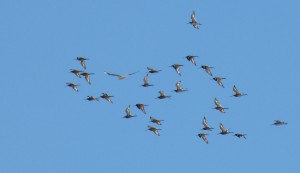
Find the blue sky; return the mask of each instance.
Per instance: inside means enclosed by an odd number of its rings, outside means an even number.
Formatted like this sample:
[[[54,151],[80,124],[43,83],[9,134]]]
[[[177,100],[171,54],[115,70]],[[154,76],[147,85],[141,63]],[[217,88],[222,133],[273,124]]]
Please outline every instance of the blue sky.
[[[237,173],[242,172],[299,172],[300,137],[298,100],[300,84],[298,80],[300,61],[300,38],[299,1],[293,0],[286,1],[272,0],[260,1],[256,0],[248,1],[229,0],[225,1],[181,1],[177,0],[169,1],[154,0],[150,1],[129,0],[125,1],[98,1],[94,0],[82,1],[30,1],[2,0],[0,4],[1,35],[0,54],[2,65],[0,124],[0,172],[7,173],[54,173],[139,172],[217,172],[221,171]],[[83,69],[75,59],[78,55],[88,58],[86,71],[94,73],[91,85],[69,73],[70,68]],[[125,107],[138,103],[146,103],[147,116],[133,106],[131,110],[138,117],[131,119],[123,119]],[[203,115],[214,129],[208,136],[208,145],[195,135],[201,132]],[[234,132],[247,134],[247,140],[239,139],[231,135],[224,136],[218,135],[220,121]],[[147,130],[147,125],[152,125],[149,121],[149,115],[163,120],[159,137]],[[158,74],[151,74],[148,81],[156,86],[147,88],[140,87],[147,66],[163,70]],[[215,76],[225,77],[223,90],[203,69],[199,69],[201,64],[214,66],[213,72]],[[100,96],[103,91],[113,95],[114,105],[101,99],[100,103],[83,100],[89,95]],[[104,71],[123,74],[139,72],[121,81],[104,74]],[[229,108],[225,115],[213,109],[213,98],[218,98],[222,105]],[[198,31],[188,24],[192,10],[196,11],[196,19],[202,24]],[[239,98],[231,97],[233,84],[248,96]],[[182,88],[188,88],[188,92],[178,94],[173,91],[178,80],[182,80]],[[188,54],[197,55],[197,67],[183,58]],[[66,81],[80,84],[78,94],[65,85]],[[181,77],[169,66],[176,63],[183,64]],[[287,126],[275,127],[270,125],[276,118],[288,122]],[[157,100],[159,89],[172,96],[169,100]]]

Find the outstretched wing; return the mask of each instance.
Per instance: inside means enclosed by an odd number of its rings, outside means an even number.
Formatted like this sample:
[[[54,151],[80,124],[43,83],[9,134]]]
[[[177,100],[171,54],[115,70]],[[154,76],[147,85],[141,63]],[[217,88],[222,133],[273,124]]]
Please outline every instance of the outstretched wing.
[[[127,106],[125,110],[126,114],[126,115],[130,115],[131,114],[130,110],[130,106],[131,105]]]
[[[204,115],[203,121],[203,125],[207,128],[209,128],[209,125],[207,124],[206,117]]]
[[[121,75],[117,74],[110,73],[108,72],[103,72],[108,75],[113,76],[121,77]]]
[[[221,122],[220,125],[221,126],[219,126],[222,132],[226,132],[227,130],[227,128],[226,130]]]
[[[182,90],[181,83],[181,81],[178,81],[176,84],[177,91],[178,90]]]
[[[215,98],[214,101],[215,105],[218,107],[222,107],[218,100]]]

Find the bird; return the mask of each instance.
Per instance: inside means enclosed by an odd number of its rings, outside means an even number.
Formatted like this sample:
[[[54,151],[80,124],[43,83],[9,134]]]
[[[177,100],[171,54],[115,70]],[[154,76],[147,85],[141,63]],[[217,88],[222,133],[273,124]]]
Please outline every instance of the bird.
[[[178,93],[187,91],[187,89],[183,89],[181,86],[181,81],[179,81],[174,85],[176,86],[176,90],[173,90]]]
[[[203,141],[207,144],[208,144],[207,135],[209,134],[199,133],[198,136],[203,139]]]
[[[88,83],[89,84],[91,85],[90,76],[91,75],[95,74],[93,73],[82,72],[81,75],[85,77],[85,79]]]
[[[193,63],[196,67],[196,64],[195,57],[199,57],[197,56],[190,55],[186,56],[186,58],[187,60],[192,62],[192,65]]]
[[[149,106],[144,104],[139,103],[135,105],[137,106],[136,107],[141,110],[144,114],[146,114],[145,107],[145,106]]]
[[[149,128],[147,129],[151,131],[158,136],[160,136],[159,132],[158,131],[162,129],[158,129],[152,126],[148,125],[147,127]]]
[[[103,72],[106,74],[111,76],[115,76],[118,77],[119,80],[125,79],[127,76],[132,75],[137,73],[137,72],[126,74],[128,75],[123,75],[115,74],[107,72]]]
[[[201,129],[211,131],[213,129],[215,129],[210,127],[209,126],[206,120],[206,119],[205,115],[203,118],[203,122],[202,120],[204,126],[205,127]]]
[[[271,125],[280,126],[282,125],[286,125],[289,124],[283,121],[278,120],[274,120],[275,122]]]
[[[100,97],[106,100],[111,103],[113,103],[111,99],[109,98],[114,96],[111,96],[107,93],[102,93],[102,95]]]
[[[130,109],[130,105],[128,105],[125,110],[126,115],[122,118],[127,118],[128,119],[129,118],[136,117],[136,115],[132,115]]]
[[[143,82],[145,83],[141,86],[145,87],[154,86],[153,84],[149,84],[148,81],[148,73],[145,77],[144,75]]]
[[[80,61],[81,64],[84,69],[86,69],[86,66],[85,61],[87,60],[89,60],[83,57],[77,57],[76,60]]]
[[[173,67],[175,70],[177,74],[181,76],[180,67],[184,65],[178,64],[174,64],[169,67]]]
[[[223,109],[229,109],[227,108],[223,108],[222,106],[217,99],[216,97],[214,100],[214,102],[216,106],[214,109],[216,109],[223,113],[225,113],[225,110]]]
[[[233,132],[229,132],[229,129],[225,129],[222,123],[221,122],[219,126],[221,130],[221,132],[219,134],[225,135],[230,133],[234,133]]]
[[[213,80],[217,81],[218,85],[219,85],[224,88],[224,86],[222,82],[223,79],[225,79],[227,78],[215,77],[214,76]]]
[[[153,68],[149,67],[147,67],[149,73],[157,73],[161,71],[162,70],[157,70]]]
[[[236,93],[232,96],[237,97],[243,96],[247,95],[247,94],[239,92],[235,85],[233,87],[233,91]]]
[[[166,94],[162,91],[159,91],[159,93],[160,95],[156,98],[161,99],[170,98],[171,96],[164,95]]]
[[[98,101],[99,103],[99,99],[95,97],[91,96],[87,96],[86,100],[91,101]]]
[[[71,69],[70,72],[74,74],[79,78],[81,78],[81,77],[80,73],[84,71],[77,70],[75,69]]]
[[[78,90],[77,86],[80,86],[78,84],[70,83],[66,83],[66,86],[68,86],[72,88],[77,92],[78,92]]]
[[[246,134],[235,133],[234,136],[239,137],[237,138],[242,138],[246,139]]]
[[[154,123],[158,125],[161,125],[161,121],[165,121],[163,120],[159,120],[155,118],[150,116],[150,122]]]
[[[195,12],[193,11],[191,15],[191,19],[192,21],[188,23],[191,24],[194,28],[199,29],[199,25],[202,25],[196,21],[195,16]]]
[[[202,65],[201,68],[203,68],[206,72],[207,73],[211,76],[213,75],[211,71],[212,70],[210,69],[215,67],[211,67],[206,65]]]

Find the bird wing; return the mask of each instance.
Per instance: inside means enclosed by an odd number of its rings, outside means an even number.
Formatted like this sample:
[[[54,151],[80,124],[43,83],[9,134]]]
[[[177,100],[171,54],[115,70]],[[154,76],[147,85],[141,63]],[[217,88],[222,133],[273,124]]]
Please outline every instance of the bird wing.
[[[108,72],[103,72],[106,74],[112,76],[116,76],[120,78],[121,77],[123,77],[121,75],[117,74],[110,73]]]
[[[127,106],[125,110],[126,114],[126,115],[130,115],[131,114],[130,110],[130,106],[131,105]]]
[[[240,93],[237,89],[235,85],[233,86],[233,90],[236,94],[240,94]]]
[[[211,77],[212,75],[212,73],[209,67],[207,66],[206,65],[205,70]]]
[[[215,105],[218,107],[222,107],[218,100],[215,98],[214,101]]]
[[[193,23],[196,23],[197,22],[195,18],[195,12],[193,11],[191,15],[191,19]]]
[[[182,89],[181,85],[181,81],[178,81],[176,84],[176,86],[177,90],[181,90]]]
[[[144,75],[144,80],[143,78],[144,84],[148,84],[148,73],[145,77]]]
[[[153,68],[148,67],[146,68],[150,71],[158,71]]]
[[[222,132],[226,132],[227,131],[224,127],[222,123],[220,123],[220,128]]]
[[[159,91],[160,96],[163,96],[161,97],[165,96],[165,95],[163,91]]]
[[[138,73],[138,70],[137,72],[130,73],[127,75],[132,75]]]
[[[207,123],[205,115],[203,119],[203,124],[205,127],[209,127],[209,125]]]

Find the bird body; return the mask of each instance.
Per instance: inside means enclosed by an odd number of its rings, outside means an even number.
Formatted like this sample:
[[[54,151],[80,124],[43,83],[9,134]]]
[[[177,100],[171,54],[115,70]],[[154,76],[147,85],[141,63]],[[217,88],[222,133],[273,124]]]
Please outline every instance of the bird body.
[[[195,16],[195,12],[193,11],[191,15],[191,19],[192,21],[188,23],[191,24],[195,29],[199,29],[199,25],[202,25],[196,21]]]
[[[149,67],[147,67],[149,73],[158,73],[160,71],[162,70],[157,70],[153,68]]]
[[[275,121],[272,125],[279,126],[283,125],[287,125],[289,123],[283,122],[285,121],[276,120]]]
[[[240,92],[239,92],[235,85],[233,87],[233,91],[236,93],[232,96],[237,97],[243,96],[248,95]]]
[[[246,134],[235,133],[234,135],[239,138],[243,138],[246,139]]]
[[[75,69],[71,69],[70,72],[74,74],[79,78],[81,78],[81,77],[80,73],[84,71],[80,71]]]
[[[219,126],[221,130],[221,132],[219,134],[225,135],[230,133],[234,133],[233,132],[229,132],[229,129],[224,128],[223,124],[221,123],[220,122],[220,126]]]
[[[91,101],[98,101],[99,103],[99,99],[95,97],[91,96],[87,96],[86,100]]]
[[[85,80],[89,83],[87,84],[91,84],[90,75],[91,75],[95,74],[93,73],[82,72],[81,75],[85,77]]]
[[[135,117],[137,116],[131,114],[130,107],[130,105],[126,107],[125,111],[126,115],[122,118],[128,118],[126,119],[130,118]]]
[[[186,56],[186,58],[187,60],[192,62],[192,64],[196,65],[195,57],[199,57],[197,56],[190,55]]]
[[[170,98],[171,96],[164,95],[166,94],[162,91],[159,91],[159,93],[160,95],[156,98],[161,99]]]
[[[187,89],[183,89],[181,86],[181,81],[179,81],[174,85],[176,86],[176,90],[173,90],[178,93],[187,91]]]
[[[215,67],[211,67],[206,65],[202,65],[201,68],[203,68],[206,72],[207,73],[211,76],[213,75],[211,71],[212,70],[210,69]]]
[[[153,84],[149,84],[148,79],[148,73],[145,77],[144,75],[143,82],[145,83],[141,86],[146,87],[153,86]]]
[[[220,112],[225,113],[225,109],[229,109],[227,108],[223,108],[222,106],[216,98],[215,97],[214,102],[216,106],[215,109],[219,110]]]

